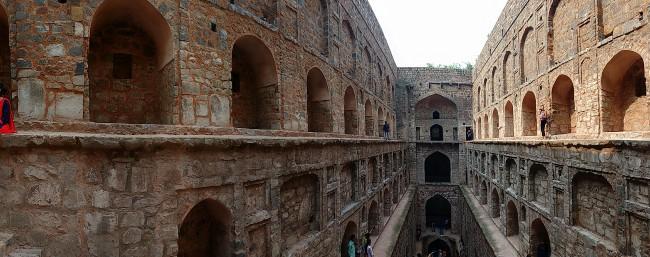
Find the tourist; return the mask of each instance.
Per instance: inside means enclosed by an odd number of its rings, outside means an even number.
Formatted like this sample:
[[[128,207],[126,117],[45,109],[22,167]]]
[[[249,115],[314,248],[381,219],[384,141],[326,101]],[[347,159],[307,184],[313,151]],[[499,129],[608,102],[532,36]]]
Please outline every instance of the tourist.
[[[468,141],[472,141],[474,139],[473,130],[471,127],[468,127],[466,131],[466,140]]]
[[[548,117],[547,113],[544,109],[544,107],[541,107],[539,110],[540,127],[542,136],[544,137],[546,136],[545,129],[546,126],[548,121]]]
[[[374,253],[372,249],[371,240],[368,233],[367,235],[366,233],[367,240],[366,238],[366,243],[365,248],[366,256],[364,257],[374,257]]]
[[[350,237],[348,244],[348,257],[356,257],[356,249],[355,240],[355,236],[353,233]]]
[[[1,104],[0,107],[2,110],[0,113],[1,116],[0,121],[0,134],[7,134],[16,133],[16,131],[13,118],[13,114],[11,108],[11,104],[8,95],[8,89],[3,85],[5,84],[0,83],[0,100]]]
[[[389,124],[387,122],[386,120],[383,126],[383,128],[384,137],[387,141],[389,138],[390,127]]]

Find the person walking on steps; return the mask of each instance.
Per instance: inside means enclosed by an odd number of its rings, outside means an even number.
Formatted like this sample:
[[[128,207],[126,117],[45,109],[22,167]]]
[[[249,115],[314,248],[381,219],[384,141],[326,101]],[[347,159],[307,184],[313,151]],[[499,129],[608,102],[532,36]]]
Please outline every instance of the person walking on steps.
[[[0,83],[0,134],[11,134],[16,133],[16,129],[14,123],[13,114],[11,108],[11,104],[8,95],[8,89],[3,85],[5,84]]]
[[[354,234],[350,236],[350,240],[349,238],[347,249],[348,251],[348,257],[356,257],[356,249],[355,236]]]
[[[390,127],[388,123],[387,122],[386,120],[383,126],[384,139],[388,140],[389,138]]]

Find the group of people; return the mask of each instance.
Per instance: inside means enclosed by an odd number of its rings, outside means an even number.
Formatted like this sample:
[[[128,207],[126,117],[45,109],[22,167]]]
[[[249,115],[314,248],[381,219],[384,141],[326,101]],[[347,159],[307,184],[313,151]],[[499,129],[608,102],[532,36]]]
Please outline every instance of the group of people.
[[[351,235],[348,241],[347,246],[347,257],[374,257],[370,235],[369,233],[366,233],[363,238],[360,245],[358,245],[354,234]]]

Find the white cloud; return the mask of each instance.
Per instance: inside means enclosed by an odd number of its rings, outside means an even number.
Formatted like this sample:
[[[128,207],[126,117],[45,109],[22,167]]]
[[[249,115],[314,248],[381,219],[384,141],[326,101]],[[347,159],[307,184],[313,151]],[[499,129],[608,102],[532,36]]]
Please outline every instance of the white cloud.
[[[428,63],[443,64],[475,62],[500,14],[507,0],[453,0],[449,1],[437,0],[369,0],[386,36],[397,65],[401,67],[412,66],[424,66]]]

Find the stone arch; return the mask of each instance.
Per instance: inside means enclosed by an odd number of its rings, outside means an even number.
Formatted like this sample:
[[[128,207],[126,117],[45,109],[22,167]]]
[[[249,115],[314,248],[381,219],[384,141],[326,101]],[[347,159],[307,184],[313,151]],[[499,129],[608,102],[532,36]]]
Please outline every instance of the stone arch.
[[[370,100],[366,100],[365,105],[365,128],[366,136],[373,136],[374,134],[374,125],[373,118],[374,120],[373,113],[372,105],[370,101]]]
[[[495,102],[496,96],[497,98],[497,93],[498,91],[495,86],[496,74],[497,68],[495,65],[492,69],[491,78],[491,103]]]
[[[507,101],[505,105],[505,114],[504,118],[505,122],[504,126],[505,128],[505,132],[504,136],[507,137],[514,137],[514,113],[513,104],[509,101]]]
[[[343,20],[342,25],[343,30],[344,34],[342,45],[342,66],[347,74],[351,76],[355,76],[357,67],[357,39],[352,26],[349,20]]]
[[[310,174],[292,178],[283,183],[280,190],[280,212],[281,232],[283,245],[283,249],[287,249],[297,243],[306,235],[320,229],[319,217],[320,217],[319,203],[318,199],[320,194],[318,176]]]
[[[537,133],[537,118],[536,111],[537,107],[536,98],[534,93],[529,91],[525,95],[522,101],[521,118],[522,136],[535,136]]]
[[[513,75],[513,69],[511,53],[510,51],[506,51],[505,55],[504,55],[502,72],[503,74],[503,94],[505,95],[509,92],[510,88],[514,84],[512,80]]]
[[[506,208],[506,236],[514,236],[519,235],[519,217],[516,205],[513,201],[509,201]]]
[[[161,107],[175,101],[176,90],[173,60],[173,40],[171,28],[159,11],[146,0],[108,0],[101,3],[93,15],[91,23],[88,56],[89,96],[89,110],[90,118],[92,122],[150,124],[172,123],[173,110],[167,110]]]
[[[232,215],[229,209],[222,203],[216,200],[206,199],[195,205],[185,216],[179,230],[178,249],[178,257],[200,257],[223,256],[231,256],[232,252]]]
[[[529,178],[529,199],[541,206],[548,209],[548,198],[549,184],[548,171],[543,165],[539,164],[534,164],[530,167]]]
[[[496,218],[500,217],[500,211],[501,203],[500,199],[499,194],[496,188],[495,187],[492,191],[491,196],[491,217]]]
[[[487,100],[487,95],[489,91],[488,86],[488,80],[486,77],[483,82],[483,89],[484,87],[482,98],[482,107],[486,107],[488,105]]]
[[[522,221],[526,221],[527,217],[527,210],[525,206],[525,205],[522,204],[520,207],[520,220]]]
[[[379,231],[378,224],[379,226],[380,216],[378,204],[374,199],[371,203],[368,214],[368,230],[371,235],[377,235]]]
[[[415,106],[415,121],[418,127],[421,127],[425,129],[430,129],[434,124],[439,124],[446,127],[457,126],[458,122],[458,111],[457,104],[448,97],[444,95],[435,93],[424,96],[418,99]],[[433,115],[434,111],[439,113],[438,119],[433,120]],[[423,132],[424,135],[431,134],[431,130]]]
[[[432,115],[432,119],[440,119],[440,113],[437,111],[433,111]]]
[[[575,133],[576,129],[577,119],[575,113],[574,90],[573,84],[570,78],[564,75],[560,75],[556,80],[552,88],[552,106],[551,108],[553,112],[551,116],[553,120],[551,127],[553,134],[562,134]]]
[[[499,114],[497,109],[495,108],[492,113],[492,138],[499,138]]]
[[[321,70],[317,68],[313,68],[308,72],[307,79],[307,98],[308,130],[311,132],[332,132],[333,126],[331,110],[331,99],[326,79]]]
[[[443,141],[444,137],[444,130],[442,126],[438,124],[435,124],[431,126],[430,131],[430,140],[433,141]]]
[[[261,129],[280,129],[280,104],[278,94],[278,81],[275,61],[271,50],[258,37],[247,35],[236,40],[232,50],[232,69],[231,73],[232,91],[232,97],[231,118],[233,126],[238,128]]]
[[[329,23],[329,18],[327,0],[320,0],[318,1],[305,1],[306,8],[310,13],[309,17],[310,27],[315,29],[316,33],[313,34],[315,38],[311,42],[315,43],[315,48],[323,55],[328,56],[328,48],[329,28],[328,21]]]
[[[530,231],[530,240],[529,244],[531,249],[529,250],[534,256],[538,256],[547,257],[551,256],[552,250],[548,232],[543,222],[539,218],[534,220],[531,224]]]
[[[386,121],[384,114],[383,108],[380,106],[378,107],[377,116],[377,129],[378,135],[383,136],[383,129],[384,121]]]
[[[397,204],[399,200],[399,186],[397,181],[395,179],[392,183],[392,198],[393,204]]]
[[[451,203],[447,199],[440,195],[435,195],[427,200],[425,206],[425,224],[427,228],[437,228],[450,229],[452,216],[451,215]]]
[[[486,138],[490,138],[489,121],[488,115],[487,111],[484,115],[483,120],[483,137]]]
[[[500,179],[499,178],[498,170],[499,168],[498,158],[497,155],[493,154],[490,159],[490,168],[489,166],[490,172],[490,178],[496,180]]]
[[[482,87],[480,86],[478,86],[476,99],[477,105],[477,113],[482,107],[482,101],[481,103],[482,95]]]
[[[511,159],[512,158],[507,158],[505,164],[505,174],[506,178],[505,180],[506,188],[510,188],[514,186],[513,179],[515,182],[518,177],[517,170],[517,166],[515,160]]]
[[[483,139],[482,129],[483,125],[482,124],[482,120],[480,116],[477,121],[476,127],[477,129],[477,133],[476,133],[478,138],[481,139]]]
[[[357,102],[354,91],[352,87],[348,87],[345,92],[344,99],[344,116],[345,130],[345,134],[357,134],[358,132],[357,104]]]
[[[392,205],[390,188],[387,185],[386,189],[385,187],[383,193],[384,211],[384,216],[389,217],[391,213],[391,209]]]
[[[452,253],[451,250],[452,249],[449,244],[445,241],[441,239],[436,239],[438,240],[433,241],[427,245],[427,254],[434,252],[441,252],[443,251],[447,253],[446,257],[447,256],[451,256]]]
[[[348,245],[351,240],[355,242],[359,239],[357,238],[358,232],[358,228],[356,223],[352,221],[349,221],[346,226],[343,235],[341,239],[341,243],[340,248],[341,257],[356,257],[354,256],[349,256],[348,253]]]
[[[520,71],[521,79],[520,83],[524,83],[532,80],[536,75],[536,54],[537,52],[533,27],[527,27],[524,31],[521,38],[520,49],[521,53],[519,54],[520,58]]]
[[[548,33],[548,50],[550,57],[552,63],[556,63],[566,59],[568,56],[572,56],[576,52],[573,40],[574,35],[573,30],[576,23],[576,17],[577,1],[569,0],[553,0],[549,8],[548,21],[549,26]]]
[[[650,130],[650,120],[647,118],[650,114],[648,105],[647,88],[644,60],[638,53],[627,50],[623,50],[615,55],[607,64],[602,73],[602,102],[601,106],[602,120],[602,127],[604,132],[627,131],[645,131]]]
[[[449,158],[444,154],[440,152],[435,152],[427,157],[425,161],[425,182],[428,183],[447,182],[451,182],[451,162]]]
[[[481,199],[480,200],[481,204],[484,205],[488,204],[488,194],[486,181],[482,181],[480,188],[481,191],[480,192]]]
[[[348,163],[343,166],[341,173],[341,190],[342,190],[341,194],[344,205],[346,206],[351,204],[358,200],[359,195],[358,192],[358,175],[356,171],[356,167],[354,163]]]
[[[377,165],[377,161],[375,157],[369,159],[367,170],[368,168],[368,177],[371,181],[372,188],[376,187],[379,182],[380,178],[379,170]]]
[[[590,231],[595,234],[612,242],[616,242],[617,230],[616,224],[618,204],[617,203],[617,195],[612,186],[603,176],[589,173],[579,172],[572,178],[572,204],[573,224]]]

